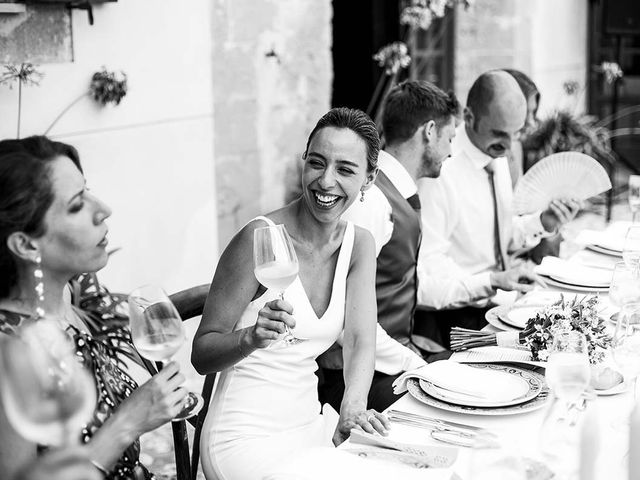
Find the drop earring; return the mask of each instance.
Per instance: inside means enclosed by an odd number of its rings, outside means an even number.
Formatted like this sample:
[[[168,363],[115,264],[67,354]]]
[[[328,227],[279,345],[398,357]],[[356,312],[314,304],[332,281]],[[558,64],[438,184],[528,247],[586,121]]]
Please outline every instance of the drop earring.
[[[38,255],[35,260],[36,266],[33,273],[35,282],[35,289],[36,297],[37,301],[35,311],[37,319],[42,319],[45,315],[44,304],[44,295],[43,272],[41,266],[41,257],[42,256]]]
[[[360,202],[364,202],[364,198],[365,194],[364,190],[361,190]]]

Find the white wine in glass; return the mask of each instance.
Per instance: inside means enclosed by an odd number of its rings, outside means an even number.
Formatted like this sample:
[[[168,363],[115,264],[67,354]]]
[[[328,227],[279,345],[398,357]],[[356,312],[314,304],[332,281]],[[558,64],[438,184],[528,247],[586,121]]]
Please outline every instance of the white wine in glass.
[[[628,194],[628,198],[630,209],[632,213],[632,222],[635,223],[636,222],[637,214],[640,210],[640,175],[629,175]]]
[[[129,295],[128,299],[130,314],[130,326],[133,343],[140,354],[150,360],[165,363],[169,361],[186,340],[186,336],[182,320],[174,305],[163,290],[157,286],[150,285],[137,288]],[[179,421],[192,417],[200,411],[203,405],[203,399],[201,395],[190,392],[186,399],[182,410],[172,421]]]
[[[265,227],[255,228],[254,233],[254,244],[253,248],[254,262],[254,273],[258,281],[267,288],[278,292],[280,298],[284,300],[284,292],[295,280],[298,274],[299,266],[295,250],[290,237],[284,225],[271,225]],[[294,336],[288,326],[285,325],[286,332],[283,338],[285,344],[294,344],[304,340]]]
[[[46,317],[22,328],[19,337],[5,337],[0,344],[0,395],[9,421],[15,430],[26,439],[42,445],[57,446],[69,446],[79,443],[82,427],[89,422],[95,409],[97,397],[95,384],[91,376],[81,363],[75,352],[73,343],[55,320]]]

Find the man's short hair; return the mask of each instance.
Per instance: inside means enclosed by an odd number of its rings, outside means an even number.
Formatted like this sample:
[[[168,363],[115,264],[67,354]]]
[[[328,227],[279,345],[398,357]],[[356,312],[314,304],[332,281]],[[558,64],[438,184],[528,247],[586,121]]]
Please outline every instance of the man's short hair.
[[[457,117],[460,112],[460,105],[453,92],[446,93],[430,82],[420,80],[416,81],[404,81],[390,91],[385,101],[382,120],[383,133],[387,144],[401,143],[411,138],[419,127],[430,120],[434,120],[437,124],[452,117]]]

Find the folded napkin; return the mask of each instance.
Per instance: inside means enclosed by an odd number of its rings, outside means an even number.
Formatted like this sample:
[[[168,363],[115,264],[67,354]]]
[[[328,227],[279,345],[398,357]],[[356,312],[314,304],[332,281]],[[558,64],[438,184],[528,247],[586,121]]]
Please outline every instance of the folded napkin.
[[[622,231],[621,227],[605,231],[585,230],[581,231],[575,238],[575,242],[584,245],[595,245],[614,251],[622,252],[624,245],[626,230]]]
[[[417,378],[429,382],[438,387],[455,392],[476,396],[484,400],[497,401],[507,401],[524,395],[528,390],[528,384],[506,373],[483,368],[476,368],[450,360],[442,360],[431,363],[412,371],[404,373],[393,382],[394,394],[400,394],[407,390],[406,383],[409,378]]]
[[[597,287],[607,287],[611,284],[612,271],[607,269],[587,266],[574,262],[560,259],[560,258],[548,256],[543,258],[542,263],[534,268],[535,272],[541,275],[545,275],[560,281],[573,284]]]

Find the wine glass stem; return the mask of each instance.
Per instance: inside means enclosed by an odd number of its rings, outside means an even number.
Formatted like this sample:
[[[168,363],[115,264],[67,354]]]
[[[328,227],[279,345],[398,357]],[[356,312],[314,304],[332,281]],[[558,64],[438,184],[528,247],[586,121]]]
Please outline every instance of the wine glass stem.
[[[285,322],[285,329],[284,340],[285,342],[289,342],[293,341],[294,337],[294,336],[288,325]],[[279,292],[279,298],[284,301],[284,291]]]

